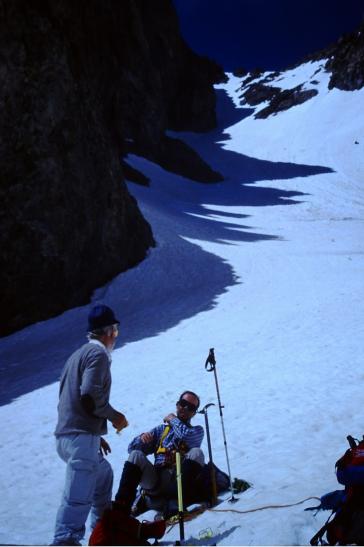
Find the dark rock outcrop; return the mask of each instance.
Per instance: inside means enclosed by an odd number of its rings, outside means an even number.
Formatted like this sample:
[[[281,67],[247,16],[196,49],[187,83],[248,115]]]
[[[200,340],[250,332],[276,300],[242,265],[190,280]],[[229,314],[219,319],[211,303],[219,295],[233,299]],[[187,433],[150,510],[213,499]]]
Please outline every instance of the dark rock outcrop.
[[[242,96],[245,100],[241,102],[247,103],[251,106],[256,106],[262,102],[270,100],[279,93],[281,89],[277,87],[269,86],[263,84],[259,82],[249,86]]]
[[[273,71],[275,72],[270,72],[264,79],[260,80],[260,83],[264,83],[263,84],[271,82],[271,81],[276,79],[280,76],[281,72],[279,71]]]
[[[234,69],[232,73],[235,77],[241,78],[245,77],[248,73],[248,70],[244,69],[246,68],[239,67],[235,69]]]
[[[258,68],[254,69],[248,73],[247,74],[242,81],[241,86],[241,87],[245,87],[246,86],[253,81],[261,77],[264,71],[262,69]]]
[[[124,160],[122,164],[124,177],[127,181],[130,181],[138,184],[142,186],[149,186],[150,179],[145,175],[141,172],[135,168],[129,165],[127,161]]]
[[[270,115],[286,110],[296,105],[301,104],[316,95],[319,92],[315,89],[304,90],[302,85],[296,86],[295,88],[284,90],[278,87],[267,85],[261,82],[257,82],[249,85],[241,96],[242,97],[241,104],[248,104],[251,106],[256,106],[265,101],[269,101],[268,106],[257,112],[254,117],[259,119],[266,118]]]
[[[324,69],[331,73],[331,77],[329,83],[329,89],[336,88],[349,91],[360,89],[364,86],[364,19],[356,31],[342,35],[337,42],[315,53],[304,58],[301,62],[314,61],[322,59],[328,59]]]
[[[268,106],[256,113],[254,117],[258,119],[266,118],[270,115],[286,110],[292,107],[303,103],[319,93],[316,89],[307,89],[309,90],[302,89],[302,84],[294,88],[285,90],[280,90],[278,93],[274,94]]]
[[[337,42],[313,54],[306,56],[299,62],[288,68],[293,69],[307,62],[327,59],[324,69],[332,74],[328,86],[330,90],[334,87],[344,90],[355,90],[364,87],[364,19],[358,29],[354,32],[343,35]],[[318,93],[315,89],[304,90],[301,85],[289,90],[281,90],[268,84],[279,76],[280,72],[271,72],[265,78],[261,79],[262,72],[259,68],[247,74],[241,83],[241,105],[246,103],[252,106],[256,106],[267,99],[271,103],[255,115],[256,118],[265,118],[270,115],[304,102]],[[316,85],[320,82],[312,78],[310,85]],[[314,74],[318,73],[324,68],[319,68]],[[258,82],[253,81],[259,78]]]
[[[334,53],[326,64],[325,68],[332,73],[329,84],[330,89],[334,87],[344,90],[354,90],[361,89],[364,85],[364,22],[358,31],[342,37],[339,41]]]
[[[5,335],[32,322],[42,320],[69,308],[86,303],[92,291],[119,273],[135,265],[144,258],[149,247],[154,244],[151,228],[144,219],[124,183],[121,158],[125,151],[124,140],[133,141],[136,149],[147,150],[150,157],[157,157],[164,146],[166,128],[205,131],[215,126],[215,98],[211,83],[223,77],[222,71],[213,63],[194,55],[180,37],[176,15],[170,0],[122,0],[80,0],[73,2],[66,0],[0,0],[0,102],[1,106],[0,137],[1,180],[0,185],[0,277],[1,287],[0,310],[0,335]]]
[[[336,87],[343,90],[353,90],[362,88],[364,84],[364,20],[358,30],[352,33],[346,34],[339,39],[337,43],[330,45],[326,48],[306,57],[290,68],[295,68],[306,62],[328,59],[324,69],[332,74],[328,85],[329,89]],[[285,110],[309,100],[319,92],[315,89],[305,89],[300,85],[292,89],[284,90],[267,84],[278,76],[279,72],[273,72],[261,80],[261,70],[255,70],[242,80],[241,87],[242,93],[240,97],[242,105],[246,103],[252,106],[256,106],[265,101],[269,101],[269,105],[255,114],[255,118],[266,118],[270,115]],[[317,85],[319,81],[312,79],[310,85]],[[323,69],[319,68],[315,74]],[[260,78],[258,82],[253,81]]]

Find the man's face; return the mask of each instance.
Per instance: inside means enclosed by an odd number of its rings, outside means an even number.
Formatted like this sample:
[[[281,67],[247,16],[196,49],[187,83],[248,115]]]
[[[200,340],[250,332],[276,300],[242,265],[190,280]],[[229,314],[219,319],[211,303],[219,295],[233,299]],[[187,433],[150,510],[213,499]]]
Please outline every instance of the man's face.
[[[197,410],[198,406],[198,399],[193,395],[189,393],[185,393],[181,399],[177,403],[177,416],[181,421],[186,422],[190,420],[195,414]]]
[[[119,333],[119,329],[117,323],[110,328],[110,334],[107,336],[105,345],[109,351],[112,351],[114,348],[116,341],[116,339]]]

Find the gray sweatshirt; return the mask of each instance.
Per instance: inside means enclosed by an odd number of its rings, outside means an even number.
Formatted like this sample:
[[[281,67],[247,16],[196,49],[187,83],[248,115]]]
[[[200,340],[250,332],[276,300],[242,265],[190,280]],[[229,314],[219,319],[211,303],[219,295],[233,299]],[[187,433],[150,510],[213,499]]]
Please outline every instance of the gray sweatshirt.
[[[58,421],[55,432],[56,436],[67,434],[82,433],[89,433],[99,435],[107,433],[107,419],[111,421],[116,420],[116,411],[109,403],[110,390],[111,386],[110,358],[104,346],[100,343],[89,342],[74,352],[67,361],[61,375],[60,382],[58,412]],[[81,401],[81,396],[88,396],[92,403],[92,411],[87,411]]]

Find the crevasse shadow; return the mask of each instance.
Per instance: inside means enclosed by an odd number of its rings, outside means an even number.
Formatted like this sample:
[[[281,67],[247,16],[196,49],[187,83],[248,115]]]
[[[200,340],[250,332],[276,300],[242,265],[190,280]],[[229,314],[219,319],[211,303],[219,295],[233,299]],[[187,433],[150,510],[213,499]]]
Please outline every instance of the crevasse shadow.
[[[119,345],[157,335],[177,325],[183,320],[214,308],[218,298],[232,286],[245,281],[238,279],[231,265],[219,256],[202,248],[197,242],[222,243],[226,245],[249,244],[260,241],[279,240],[274,234],[262,233],[252,222],[252,217],[223,207],[291,205],[299,202],[296,198],[305,195],[300,192],[258,186],[257,181],[301,177],[332,171],[328,168],[264,161],[225,150],[220,142],[229,139],[223,130],[251,113],[250,109],[235,108],[232,102],[223,91],[218,91],[218,107],[219,129],[207,134],[185,134],[181,136],[200,153],[212,167],[224,174],[225,180],[218,184],[200,184],[169,173],[144,159],[133,156],[128,158],[131,163],[151,178],[151,188],[129,184],[130,191],[137,199],[144,215],[152,225],[157,245],[140,265],[118,276],[105,286],[95,291],[92,304],[99,301],[112,306],[122,322]],[[6,404],[21,395],[57,381],[65,360],[84,340],[90,305],[70,310],[53,319],[30,326],[0,341],[0,372],[2,376],[0,391],[0,404]]]

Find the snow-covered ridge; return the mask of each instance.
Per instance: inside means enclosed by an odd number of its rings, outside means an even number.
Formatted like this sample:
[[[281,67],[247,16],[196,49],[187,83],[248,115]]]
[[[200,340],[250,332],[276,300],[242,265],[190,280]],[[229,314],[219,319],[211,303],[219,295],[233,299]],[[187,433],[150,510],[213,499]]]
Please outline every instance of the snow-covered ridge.
[[[269,505],[288,505],[338,488],[333,465],[346,449],[346,435],[362,436],[362,358],[364,351],[364,237],[364,153],[363,90],[348,92],[327,88],[326,74],[312,62],[280,75],[274,85],[289,86],[317,79],[319,94],[302,104],[263,119],[254,119],[255,108],[240,105],[241,79],[231,76],[228,83],[217,87],[219,127],[207,134],[190,133],[181,135],[226,180],[214,185],[199,184],[173,174],[134,154],[127,161],[150,178],[150,188],[128,184],[153,229],[158,245],[144,262],[96,292],[93,300],[113,306],[121,320],[120,343],[113,355],[112,405],[124,411],[131,425],[119,436],[108,433],[116,488],[129,442],[135,435],[160,423],[185,388],[199,392],[202,403],[217,402],[213,378],[203,369],[209,347],[215,348],[232,474],[254,484],[233,507],[224,500],[221,513],[207,512],[185,526],[188,545],[306,545],[329,515],[302,511],[308,504],[241,514],[229,512],[230,508],[243,511]],[[0,340],[1,368],[10,401],[0,407],[2,430],[0,481],[2,486],[0,544],[47,544],[52,536],[54,520],[62,490],[64,467],[56,455],[53,436],[56,414],[58,384],[49,378],[56,364],[84,340],[87,307],[81,307]],[[217,408],[212,406],[209,418],[215,463],[226,470],[223,438]],[[11,400],[14,386],[21,385],[26,377],[28,393]],[[175,542],[179,534],[176,526],[165,539]],[[203,425],[202,415],[193,420]]]
[[[297,85],[312,86],[317,86],[319,90],[323,90],[327,89],[330,74],[325,69],[326,59],[322,59],[319,61],[308,62],[284,72],[274,79],[272,85],[276,84],[282,89],[291,89]]]
[[[363,118],[361,108],[364,98],[364,89],[352,91],[344,91],[336,89],[327,89],[330,75],[324,68],[325,60],[309,62],[282,73],[270,80],[268,85],[280,87],[283,91],[301,85],[306,89],[316,89],[318,93],[306,102],[269,116],[266,120],[254,120],[255,114],[267,106],[267,102],[259,104],[255,107],[241,104],[241,95],[245,80],[229,74],[229,83],[216,86],[217,89],[224,89],[242,114],[242,120],[227,130],[232,139],[222,143],[227,149],[249,154],[257,154],[262,159],[275,159],[279,161],[303,161],[309,164],[318,164],[326,161],[331,166],[350,173],[354,170],[357,177],[361,168],[362,147],[364,143],[363,130]],[[272,73],[266,72],[257,81],[263,81]],[[344,146],[345,154],[341,154]]]
[[[238,87],[240,92],[239,97],[241,105],[246,105],[256,107],[254,114],[256,118],[264,118],[303,103],[318,94],[320,90],[327,89],[329,80],[329,76],[325,69],[325,60],[313,62],[308,62],[282,73],[274,72],[265,72],[258,75],[248,73],[241,81]]]

